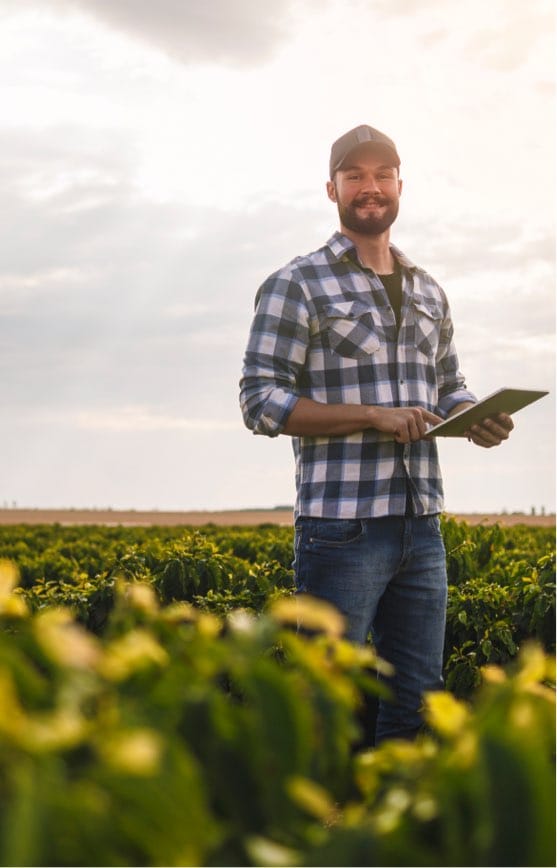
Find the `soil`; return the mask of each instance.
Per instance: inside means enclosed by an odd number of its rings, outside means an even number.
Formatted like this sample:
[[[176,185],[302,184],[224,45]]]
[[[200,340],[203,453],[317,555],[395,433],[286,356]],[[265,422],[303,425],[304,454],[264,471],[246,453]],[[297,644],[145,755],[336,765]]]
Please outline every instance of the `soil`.
[[[287,526],[293,523],[292,509],[253,509],[233,511],[158,511],[82,509],[48,510],[44,509],[0,509],[0,525],[19,524],[48,524],[57,523],[63,525],[151,526],[155,525],[174,526],[200,526],[211,524],[223,526],[240,525],[248,526],[266,523]],[[458,514],[448,513],[457,519],[473,524],[492,524],[497,522],[506,526],[521,524],[554,527],[556,522],[555,514],[545,515],[534,515],[522,513],[500,514],[479,513],[467,514]]]

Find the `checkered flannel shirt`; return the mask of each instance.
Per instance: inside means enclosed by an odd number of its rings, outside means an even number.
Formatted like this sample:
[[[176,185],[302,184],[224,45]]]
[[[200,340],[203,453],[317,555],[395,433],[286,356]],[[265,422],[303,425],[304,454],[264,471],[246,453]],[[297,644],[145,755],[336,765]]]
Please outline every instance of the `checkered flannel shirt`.
[[[376,273],[359,265],[355,247],[348,238],[337,231],[320,250],[294,260],[268,278],[259,290],[240,385],[240,400],[245,423],[254,433],[273,437],[281,433],[298,398],[303,395],[318,402],[424,408],[443,417],[458,403],[477,400],[466,388],[453,343],[453,326],[445,293],[431,277],[392,245],[391,250],[401,266],[403,296],[399,333],[385,289]],[[293,437],[297,495],[295,515],[335,518],[368,518],[406,514],[408,495],[415,515],[436,514],[443,509],[443,491],[436,442],[423,440],[405,445],[372,428],[350,435]]]

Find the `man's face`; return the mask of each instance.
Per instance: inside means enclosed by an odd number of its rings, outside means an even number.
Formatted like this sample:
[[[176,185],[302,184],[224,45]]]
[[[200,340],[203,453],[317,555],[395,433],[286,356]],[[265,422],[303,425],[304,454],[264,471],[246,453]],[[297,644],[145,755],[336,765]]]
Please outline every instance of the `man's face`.
[[[390,165],[384,154],[371,148],[364,146],[354,150],[345,161],[344,165],[336,172],[333,180],[327,183],[327,191],[330,199],[337,204],[341,226],[360,235],[369,236],[381,235],[390,227],[398,215],[400,194],[402,187],[397,168]]]

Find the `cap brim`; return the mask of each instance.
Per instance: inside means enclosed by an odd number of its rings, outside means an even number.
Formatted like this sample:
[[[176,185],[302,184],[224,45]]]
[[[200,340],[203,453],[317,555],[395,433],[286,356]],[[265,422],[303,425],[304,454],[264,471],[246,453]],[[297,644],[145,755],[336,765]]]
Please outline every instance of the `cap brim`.
[[[332,178],[336,172],[346,165],[348,160],[352,158],[356,151],[372,149],[376,151],[381,151],[389,156],[389,164],[397,168],[400,166],[400,159],[395,149],[384,142],[365,141],[359,143],[346,154],[343,157],[335,166],[330,166],[330,174]]]

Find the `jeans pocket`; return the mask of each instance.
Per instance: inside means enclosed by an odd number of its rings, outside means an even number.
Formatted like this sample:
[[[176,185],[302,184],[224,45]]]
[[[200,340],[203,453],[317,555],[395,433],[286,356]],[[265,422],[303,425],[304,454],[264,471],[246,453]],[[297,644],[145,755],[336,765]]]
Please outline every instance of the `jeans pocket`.
[[[427,526],[431,533],[436,536],[442,537],[440,518],[438,514],[426,516],[426,520]]]
[[[312,545],[331,547],[340,547],[348,545],[357,541],[362,537],[364,530],[363,522],[359,519],[311,519],[306,529],[308,543]]]

